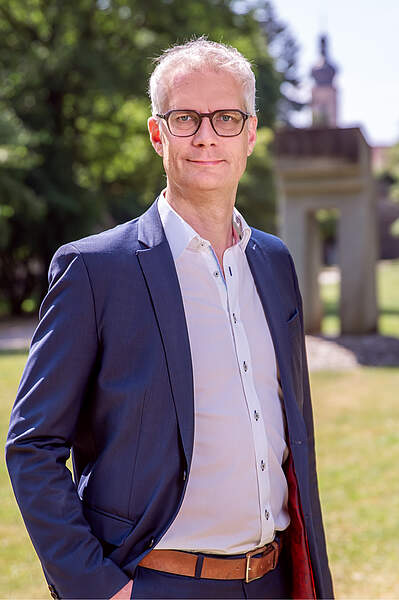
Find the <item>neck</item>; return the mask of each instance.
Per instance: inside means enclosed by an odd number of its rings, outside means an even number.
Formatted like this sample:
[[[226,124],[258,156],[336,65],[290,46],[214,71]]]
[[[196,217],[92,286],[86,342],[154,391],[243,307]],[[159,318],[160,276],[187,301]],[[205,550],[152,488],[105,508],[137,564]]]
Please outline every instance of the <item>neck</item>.
[[[170,186],[168,181],[166,192],[167,200],[171,207],[203,238],[209,241],[218,258],[220,265],[222,266],[223,253],[229,247],[233,245],[232,222],[232,217],[235,200],[235,193],[224,194],[218,193],[216,194],[211,191],[196,191],[194,195],[190,190],[185,191],[184,195],[178,190]]]

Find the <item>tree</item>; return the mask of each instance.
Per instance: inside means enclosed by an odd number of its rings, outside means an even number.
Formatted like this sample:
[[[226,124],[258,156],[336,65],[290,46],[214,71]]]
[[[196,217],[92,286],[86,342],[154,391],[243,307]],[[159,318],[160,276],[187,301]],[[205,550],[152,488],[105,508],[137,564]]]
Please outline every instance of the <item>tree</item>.
[[[283,125],[290,125],[291,112],[303,109],[304,104],[295,99],[297,88],[300,82],[297,73],[297,59],[299,48],[287,25],[278,18],[271,2],[266,0],[237,0],[234,4],[235,10],[241,13],[250,13],[259,24],[267,42],[268,52],[273,59],[276,72],[280,85],[275,104],[272,109],[276,112],[278,122]],[[261,94],[261,100],[270,101],[270,94]],[[263,82],[258,78],[258,86]]]
[[[25,182],[26,175],[37,161],[34,151],[29,152],[27,146],[29,135],[23,126],[5,106],[0,104],[0,269],[0,278],[1,288],[7,291],[7,298],[10,310],[15,314],[19,314],[24,299],[36,291],[37,279],[38,257],[34,250],[41,243],[37,236],[37,225],[43,220],[45,213],[45,204]]]
[[[2,235],[0,259],[0,287],[14,314],[22,309],[21,299],[34,294],[38,300],[46,289],[46,271],[53,252],[61,244],[135,217],[149,204],[164,185],[161,161],[157,160],[148,141],[146,122],[150,109],[146,91],[148,77],[152,67],[151,59],[168,46],[207,32],[209,38],[235,45],[254,62],[258,82],[260,126],[270,129],[275,120],[282,74],[277,71],[268,49],[267,26],[271,30],[272,17],[262,25],[251,7],[244,11],[237,11],[232,0],[120,0],[81,0],[77,3],[67,3],[60,0],[2,0],[0,7],[0,60],[3,85],[0,91],[0,101],[14,126],[13,135],[1,143],[6,148],[7,158],[0,172],[0,231]],[[259,147],[240,190],[240,206],[251,212],[251,222],[274,230],[273,208],[274,198],[268,149],[270,132],[261,132]],[[24,154],[23,160],[10,160],[18,155]],[[278,28],[273,34],[275,39],[279,37]]]

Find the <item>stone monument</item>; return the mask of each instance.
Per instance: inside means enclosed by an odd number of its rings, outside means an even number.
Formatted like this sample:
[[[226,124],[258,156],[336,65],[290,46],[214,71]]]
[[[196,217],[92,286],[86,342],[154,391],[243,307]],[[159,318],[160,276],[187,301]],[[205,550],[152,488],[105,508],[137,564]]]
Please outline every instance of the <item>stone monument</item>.
[[[321,37],[321,59],[312,72],[316,82],[312,95],[313,124],[311,128],[281,130],[276,134],[275,147],[279,210],[280,234],[292,253],[296,266],[304,304],[305,331],[309,333],[320,333],[322,309],[318,279],[322,256],[320,233],[316,213],[320,208],[337,209],[340,215],[338,227],[338,252],[341,277],[340,312],[341,334],[363,334],[377,331],[377,308],[376,293],[377,229],[374,182],[371,171],[371,150],[359,127],[343,128],[336,127],[336,90],[333,84],[336,69],[328,62],[326,37]]]

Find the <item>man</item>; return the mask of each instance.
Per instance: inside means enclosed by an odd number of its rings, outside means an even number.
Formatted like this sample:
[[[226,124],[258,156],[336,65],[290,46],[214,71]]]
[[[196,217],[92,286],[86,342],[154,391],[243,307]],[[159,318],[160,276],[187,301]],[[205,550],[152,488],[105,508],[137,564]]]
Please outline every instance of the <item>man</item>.
[[[201,38],[163,53],[150,81],[153,115],[148,122],[152,146],[163,159],[167,180],[166,189],[143,216],[106,232],[60,247],[49,268],[49,291],[41,307],[40,318],[12,413],[7,446],[7,459],[15,494],[54,598],[330,598],[332,594],[316,479],[313,430],[303,330],[301,299],[292,259],[279,239],[249,228],[234,206],[238,184],[256,140],[255,81],[248,61],[234,49]],[[72,447],[75,485],[64,462]]]

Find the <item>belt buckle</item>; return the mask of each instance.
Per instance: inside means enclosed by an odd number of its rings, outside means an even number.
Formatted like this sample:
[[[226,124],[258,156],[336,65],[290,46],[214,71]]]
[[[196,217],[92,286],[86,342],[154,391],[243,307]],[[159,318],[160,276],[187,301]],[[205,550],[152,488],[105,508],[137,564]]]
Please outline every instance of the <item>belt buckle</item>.
[[[255,549],[255,550],[247,552],[246,555],[246,563],[245,578],[245,582],[248,583],[261,577],[262,576],[252,577],[250,575],[250,571],[252,570],[250,566],[250,561],[253,556],[260,553],[259,549]]]
[[[272,570],[274,569],[277,563],[278,551],[279,546],[278,542],[274,541],[268,544],[264,550],[260,548],[250,551],[246,553],[246,561],[245,582],[249,583],[254,580],[261,578],[263,575],[251,577],[249,572],[252,570],[250,566],[250,561],[253,556],[257,554],[267,555],[272,552],[274,553]]]

